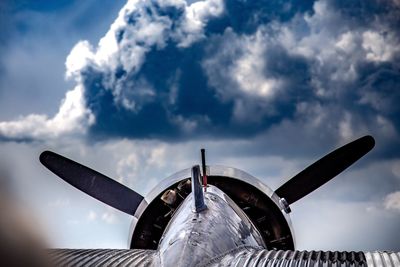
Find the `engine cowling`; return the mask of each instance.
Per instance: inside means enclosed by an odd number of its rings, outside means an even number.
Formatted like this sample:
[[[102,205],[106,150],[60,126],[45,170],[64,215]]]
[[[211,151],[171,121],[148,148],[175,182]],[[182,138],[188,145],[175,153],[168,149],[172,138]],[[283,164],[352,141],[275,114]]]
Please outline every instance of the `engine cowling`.
[[[294,250],[295,242],[290,217],[280,198],[266,185],[256,178],[245,172],[236,168],[221,166],[210,166],[207,171],[208,183],[217,187],[230,197],[243,211],[257,228],[261,235],[268,249],[289,250]],[[163,233],[175,211],[183,201],[191,193],[190,178],[191,174],[189,169],[185,169],[172,175],[159,183],[143,200],[140,204],[135,214],[131,227],[131,233],[129,243],[129,248],[142,249],[156,249]]]

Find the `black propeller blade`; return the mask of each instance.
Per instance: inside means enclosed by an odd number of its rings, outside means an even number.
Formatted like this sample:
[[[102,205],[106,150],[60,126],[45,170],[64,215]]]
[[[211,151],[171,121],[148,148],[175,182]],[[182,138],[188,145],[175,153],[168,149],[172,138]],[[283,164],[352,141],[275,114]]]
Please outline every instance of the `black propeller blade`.
[[[142,196],[134,191],[110,178],[100,173],[78,163],[55,153],[50,151],[44,151],[40,156],[40,162],[51,171],[70,184],[89,195],[123,212],[133,215],[143,198]]]
[[[289,205],[295,202],[321,186],[343,171],[371,150],[375,144],[374,138],[371,136],[364,136],[335,150],[314,163],[289,180],[275,191],[280,198],[285,198]]]

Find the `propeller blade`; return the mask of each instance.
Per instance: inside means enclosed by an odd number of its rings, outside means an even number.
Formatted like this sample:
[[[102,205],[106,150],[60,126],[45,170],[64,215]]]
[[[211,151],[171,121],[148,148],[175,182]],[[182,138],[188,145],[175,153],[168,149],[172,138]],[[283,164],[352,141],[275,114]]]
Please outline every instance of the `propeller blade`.
[[[374,138],[368,135],[360,138],[341,147],[333,151],[317,161],[305,169],[289,180],[275,191],[278,196],[285,199],[289,205],[304,197],[330,180],[343,171],[371,150],[375,144]]]
[[[113,207],[128,214],[133,215],[143,198],[141,195],[112,179],[102,174],[76,162],[50,151],[43,151],[40,156],[40,162],[51,171],[62,179],[78,189],[108,205]]]

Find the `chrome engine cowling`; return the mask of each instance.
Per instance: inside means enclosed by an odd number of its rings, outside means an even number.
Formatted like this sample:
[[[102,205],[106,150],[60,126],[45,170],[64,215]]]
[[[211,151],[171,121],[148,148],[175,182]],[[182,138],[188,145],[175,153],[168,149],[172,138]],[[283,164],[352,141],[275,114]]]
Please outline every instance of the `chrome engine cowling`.
[[[295,243],[294,236],[289,215],[284,211],[285,207],[282,206],[280,199],[271,189],[256,178],[245,172],[235,168],[220,166],[210,166],[207,171],[208,183],[217,187],[232,199],[243,211],[257,228],[261,234],[265,244],[268,249],[288,250],[293,250]],[[143,200],[136,212],[131,227],[131,232],[129,244],[129,248],[142,249],[156,249],[163,233],[175,211],[183,201],[191,193],[190,181],[191,169],[186,169],[172,175],[159,183]]]

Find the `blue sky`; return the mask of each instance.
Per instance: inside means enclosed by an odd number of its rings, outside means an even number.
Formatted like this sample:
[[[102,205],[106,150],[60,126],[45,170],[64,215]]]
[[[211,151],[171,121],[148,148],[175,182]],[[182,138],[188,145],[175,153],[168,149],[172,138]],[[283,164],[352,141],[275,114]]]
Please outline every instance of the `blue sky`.
[[[311,1],[252,1],[210,0],[191,3],[177,0],[161,1],[59,1],[55,4],[42,1],[5,2],[0,5],[3,30],[0,37],[0,148],[3,152],[0,157],[10,178],[9,191],[38,217],[52,247],[125,247],[130,218],[97,202],[69,187],[41,167],[37,159],[41,150],[50,149],[73,158],[115,178],[144,195],[159,181],[174,172],[198,162],[198,148],[205,146],[208,150],[210,164],[224,164],[240,168],[256,176],[274,188],[329,151],[365,134],[374,135],[377,146],[366,158],[313,194],[293,205],[292,217],[299,249],[349,249],[353,250],[386,249],[399,250],[400,194],[399,115],[400,47],[399,42],[400,4],[398,0],[344,1],[325,0]]]

